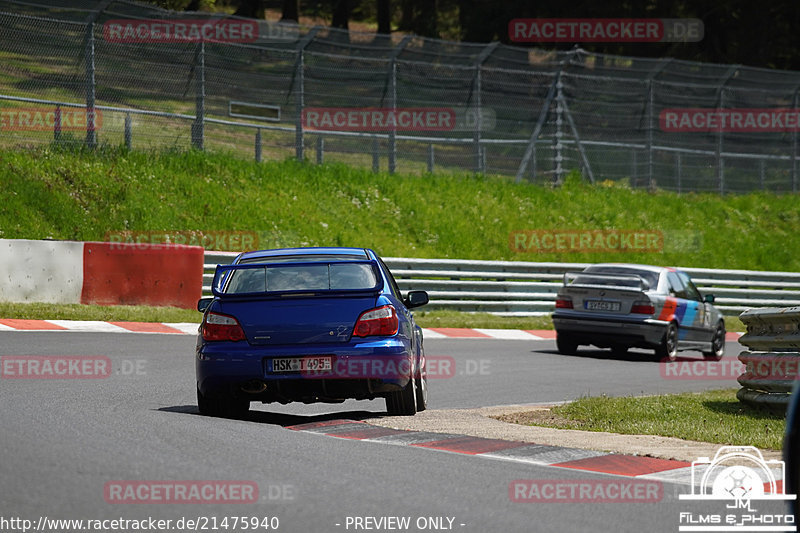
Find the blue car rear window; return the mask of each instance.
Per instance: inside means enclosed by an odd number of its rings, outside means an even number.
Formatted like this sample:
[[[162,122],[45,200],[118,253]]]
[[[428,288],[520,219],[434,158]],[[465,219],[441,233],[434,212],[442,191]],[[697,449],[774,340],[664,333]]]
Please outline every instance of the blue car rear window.
[[[341,263],[339,264],[302,265],[293,266],[289,265],[247,269],[233,271],[224,292],[230,294],[236,294],[281,291],[368,289],[374,288],[377,283],[374,271],[369,264],[357,263],[353,264]]]

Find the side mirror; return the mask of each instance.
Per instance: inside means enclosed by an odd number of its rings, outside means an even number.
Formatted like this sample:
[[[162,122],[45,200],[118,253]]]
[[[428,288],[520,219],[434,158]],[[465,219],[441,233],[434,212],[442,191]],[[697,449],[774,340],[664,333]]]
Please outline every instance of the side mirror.
[[[409,291],[406,298],[404,302],[409,309],[426,305],[429,301],[429,297],[426,291]]]
[[[207,298],[202,298],[198,300],[197,306],[197,310],[204,313],[214,299],[215,298],[209,297],[205,297]]]
[[[712,294],[708,294],[704,296],[703,301],[707,303],[712,303],[712,305],[715,301],[715,296]]]

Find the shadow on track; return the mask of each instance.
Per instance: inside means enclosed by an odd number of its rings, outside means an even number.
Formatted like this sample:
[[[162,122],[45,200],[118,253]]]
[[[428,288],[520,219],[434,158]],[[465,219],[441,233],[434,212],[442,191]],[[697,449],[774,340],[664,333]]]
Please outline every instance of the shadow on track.
[[[329,422],[340,420],[356,422],[389,416],[386,412],[363,411],[344,411],[313,415],[299,415],[269,412],[254,410],[250,410],[236,420],[241,420],[286,427],[312,423]],[[157,408],[161,412],[188,414],[201,416],[196,405],[183,405]]]

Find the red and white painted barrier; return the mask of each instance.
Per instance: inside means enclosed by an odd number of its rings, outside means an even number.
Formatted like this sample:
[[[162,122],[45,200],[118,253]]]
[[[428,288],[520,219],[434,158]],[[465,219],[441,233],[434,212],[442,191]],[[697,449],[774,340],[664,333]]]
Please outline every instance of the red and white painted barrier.
[[[110,305],[146,305],[194,308],[201,295],[204,249],[197,246],[167,245],[89,242],[10,240],[0,239],[0,301],[11,302],[72,303]]]

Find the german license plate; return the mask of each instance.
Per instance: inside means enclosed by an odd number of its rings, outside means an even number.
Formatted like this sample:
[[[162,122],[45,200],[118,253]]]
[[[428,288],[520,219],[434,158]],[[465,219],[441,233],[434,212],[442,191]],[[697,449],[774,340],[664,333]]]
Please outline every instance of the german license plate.
[[[271,368],[273,373],[282,372],[305,372],[330,371],[332,368],[332,356],[310,356],[306,357],[286,358],[273,358]]]
[[[608,311],[618,311],[622,308],[620,302],[612,301],[591,300],[587,300],[585,303],[585,307],[587,310]]]

